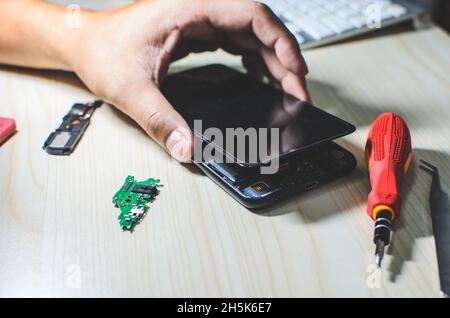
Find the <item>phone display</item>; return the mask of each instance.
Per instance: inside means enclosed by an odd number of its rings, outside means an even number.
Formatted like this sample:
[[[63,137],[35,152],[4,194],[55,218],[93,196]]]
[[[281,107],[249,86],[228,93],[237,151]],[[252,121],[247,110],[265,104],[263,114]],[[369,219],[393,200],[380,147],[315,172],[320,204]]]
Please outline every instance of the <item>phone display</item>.
[[[234,162],[244,165],[261,165],[274,159],[274,154],[257,151],[258,159],[251,163],[247,152],[243,158],[223,148],[228,143],[226,130],[240,128],[244,129],[253,128],[257,130],[267,128],[268,134],[265,149],[272,149],[273,139],[271,135],[272,128],[276,128],[278,132],[276,154],[280,160],[296,154],[309,148],[351,133],[355,130],[354,126],[313,106],[235,70],[221,65],[211,65],[171,75],[167,78],[161,88],[162,92],[175,108],[185,119],[197,136],[202,136],[204,131],[209,128],[220,129],[225,140],[217,148]],[[194,120],[201,120],[203,131],[197,131],[194,124]],[[205,141],[214,143],[213,140]]]
[[[219,65],[211,65],[175,74],[169,76],[161,87],[163,94],[188,123],[196,136],[202,150],[214,143],[223,160],[207,159],[194,162],[204,173],[244,206],[253,209],[268,206],[292,195],[312,190],[325,183],[347,175],[356,168],[356,160],[350,152],[331,141],[354,131],[354,126],[319,109],[310,104],[301,101],[235,70]],[[279,148],[277,160],[279,164],[274,172],[269,174],[262,173],[262,167],[273,163],[273,156],[268,152],[267,157],[259,156],[255,162],[243,160],[223,146],[227,141],[220,143],[215,139],[209,138],[205,131],[212,127],[220,132],[227,139],[227,128],[264,129],[277,128],[279,132],[276,141]],[[268,136],[266,149],[271,149],[272,136]],[[193,123],[198,120],[202,122],[201,129]],[[249,148],[253,145],[249,143],[245,147]],[[233,162],[225,161],[225,157]]]

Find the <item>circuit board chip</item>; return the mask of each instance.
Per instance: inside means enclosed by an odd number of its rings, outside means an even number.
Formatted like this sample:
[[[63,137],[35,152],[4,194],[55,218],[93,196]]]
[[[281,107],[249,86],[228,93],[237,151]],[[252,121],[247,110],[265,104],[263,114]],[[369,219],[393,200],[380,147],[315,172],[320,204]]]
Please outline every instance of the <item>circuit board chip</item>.
[[[151,178],[145,181],[139,182],[135,181],[134,176],[128,176],[122,186],[114,196],[112,201],[117,208],[120,208],[120,214],[118,218],[121,228],[124,230],[132,231],[136,224],[140,222],[148,210],[148,203],[153,202],[158,194],[159,194],[160,180]]]
[[[141,185],[137,184],[133,189],[132,191],[133,193],[137,193],[153,195],[157,195],[157,191],[158,191],[156,187],[152,186]]]

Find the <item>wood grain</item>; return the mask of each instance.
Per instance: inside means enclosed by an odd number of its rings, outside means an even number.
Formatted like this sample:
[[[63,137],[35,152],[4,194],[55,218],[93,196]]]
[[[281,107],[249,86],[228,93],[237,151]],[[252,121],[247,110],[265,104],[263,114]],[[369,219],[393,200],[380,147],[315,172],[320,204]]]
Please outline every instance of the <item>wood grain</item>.
[[[401,114],[410,125],[416,161],[422,158],[440,167],[443,181],[450,187],[450,59],[450,38],[438,28],[394,35],[311,50],[305,53],[310,68],[309,85],[316,105],[355,124],[359,130],[338,142],[358,156],[358,170],[350,177],[256,214],[244,208],[213,183],[194,169],[174,162],[130,120],[109,106],[103,106],[94,116],[91,125],[74,154],[69,157],[48,156],[41,148],[44,140],[73,102],[90,100],[94,98],[72,74],[18,69],[6,67],[0,68],[0,116],[16,118],[18,132],[0,148],[0,296],[156,296],[295,297],[439,297],[438,275],[428,202],[430,178],[414,165],[405,185],[403,216],[398,224],[384,264],[380,288],[369,288],[366,282],[370,274],[366,271],[373,260],[372,223],[364,213],[369,185],[363,163],[363,147],[370,123],[382,112],[393,111]],[[133,234],[121,232],[116,219],[118,212],[111,203],[111,197],[129,174],[139,179],[158,176],[165,186],[149,213]],[[240,59],[219,52],[189,57],[173,66],[172,71],[216,61],[240,68]]]

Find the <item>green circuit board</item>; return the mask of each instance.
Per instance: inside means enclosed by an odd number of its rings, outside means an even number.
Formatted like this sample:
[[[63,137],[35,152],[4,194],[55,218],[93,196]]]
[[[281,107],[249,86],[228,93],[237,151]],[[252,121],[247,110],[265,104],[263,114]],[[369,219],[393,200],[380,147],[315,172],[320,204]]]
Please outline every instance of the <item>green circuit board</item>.
[[[139,223],[146,213],[148,209],[148,203],[153,202],[158,194],[159,194],[160,180],[151,178],[145,181],[139,182],[135,181],[134,176],[128,176],[122,186],[113,197],[112,201],[117,208],[120,208],[120,214],[118,218],[121,228],[124,230],[132,231],[134,229],[135,225]]]

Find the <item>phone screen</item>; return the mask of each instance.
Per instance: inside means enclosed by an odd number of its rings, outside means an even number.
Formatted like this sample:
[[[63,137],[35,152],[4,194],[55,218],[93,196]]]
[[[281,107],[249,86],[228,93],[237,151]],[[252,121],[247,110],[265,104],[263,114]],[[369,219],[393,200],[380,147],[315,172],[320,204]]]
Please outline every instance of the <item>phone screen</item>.
[[[184,118],[197,136],[202,136],[207,128],[214,128],[220,130],[225,140],[228,135],[226,130],[240,128],[247,129],[252,128],[258,131],[262,128],[266,128],[268,133],[265,149],[271,149],[274,141],[271,135],[272,127],[278,130],[276,144],[280,160],[319,144],[351,133],[355,130],[354,126],[309,104],[235,70],[221,65],[210,65],[167,76],[161,88],[162,92],[172,105]],[[274,159],[270,151],[266,155],[258,153],[257,162],[251,162],[239,157],[234,153],[229,153],[227,149],[223,149],[224,153],[244,165],[262,164]],[[197,130],[194,124],[194,120],[201,120],[201,131]],[[227,144],[226,140],[217,145],[219,149]],[[215,143],[214,139],[207,142]]]

